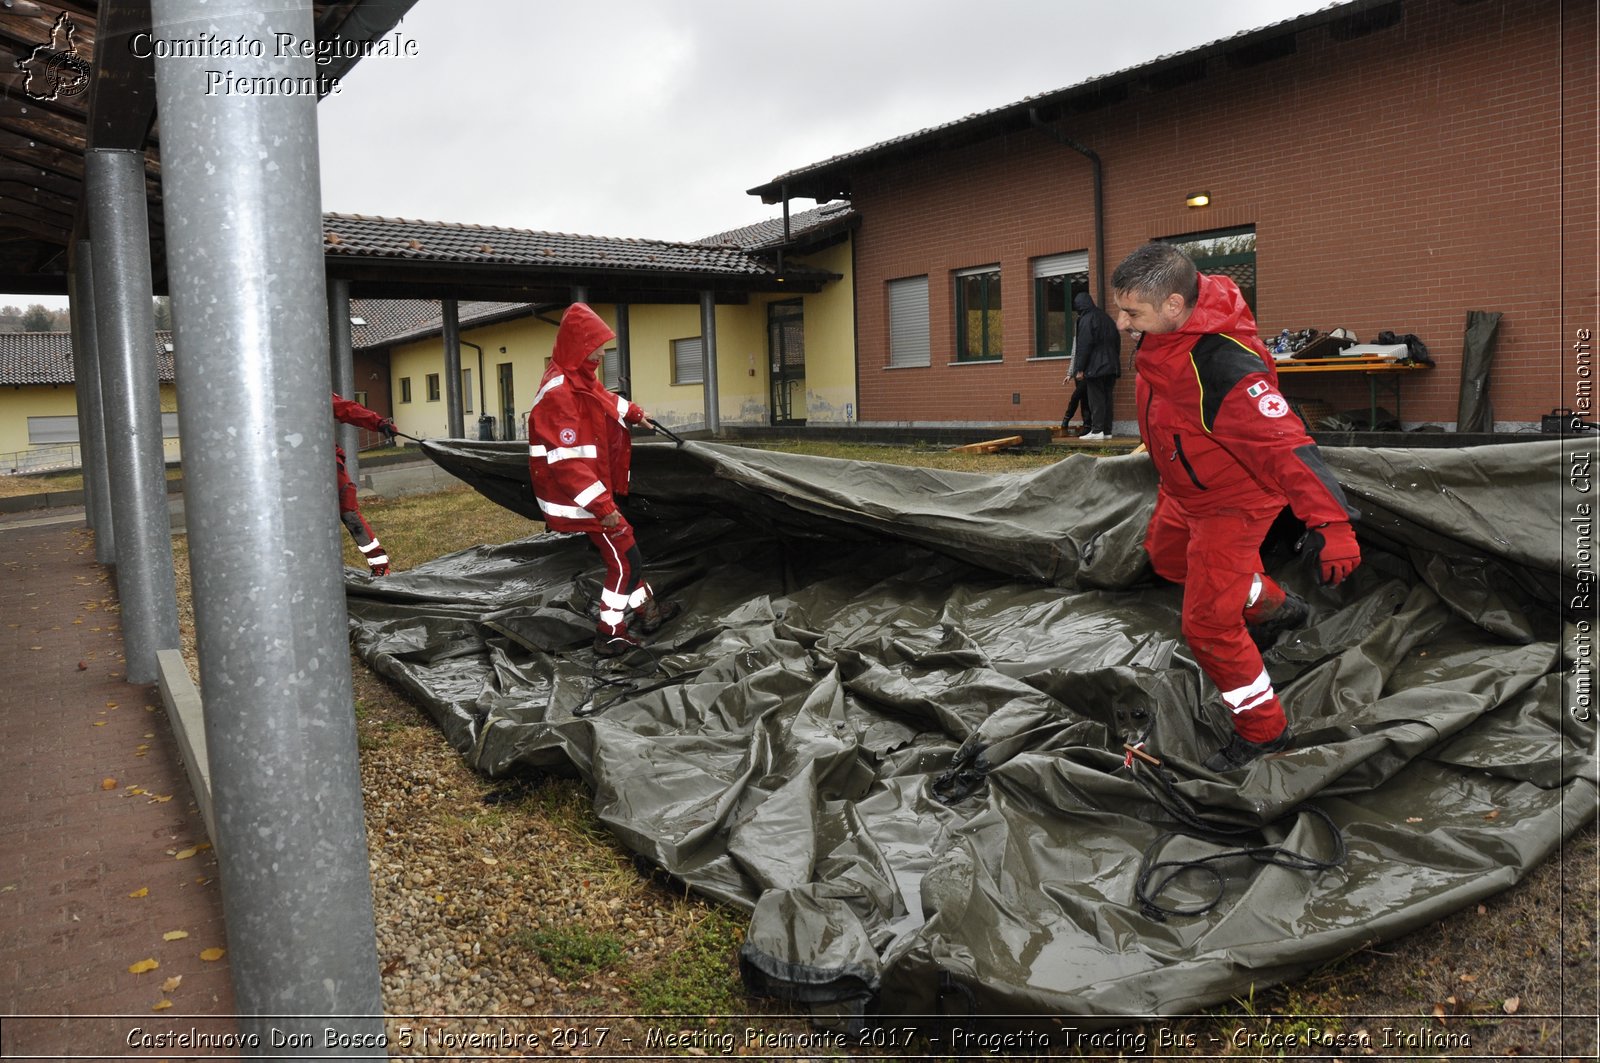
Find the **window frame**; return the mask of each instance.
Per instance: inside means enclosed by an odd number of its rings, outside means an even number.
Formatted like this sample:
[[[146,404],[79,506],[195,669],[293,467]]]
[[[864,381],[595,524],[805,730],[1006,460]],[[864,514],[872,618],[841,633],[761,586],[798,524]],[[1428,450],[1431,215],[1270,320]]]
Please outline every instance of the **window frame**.
[[[441,373],[430,373],[425,375],[426,401],[431,402],[437,402],[441,400],[440,386],[441,380]]]
[[[1004,356],[1003,306],[1002,293],[1002,271],[999,264],[955,270],[953,300],[955,312],[956,336],[954,362],[960,364],[976,364],[1002,361]],[[980,354],[969,354],[973,309],[968,304],[967,288],[972,281],[977,281],[982,305],[976,311],[980,327]],[[991,324],[995,334],[991,343]]]
[[[703,386],[705,382],[705,355],[703,337],[695,336],[670,340],[671,386]],[[691,379],[684,375],[685,366],[681,354],[687,350],[692,343],[696,354],[695,369],[696,375]]]
[[[413,400],[412,397],[412,378],[408,376],[399,378],[400,391],[399,404],[411,404]]]
[[[885,290],[888,350],[886,369],[931,367],[931,331],[929,307],[929,277],[926,273],[887,280]]]

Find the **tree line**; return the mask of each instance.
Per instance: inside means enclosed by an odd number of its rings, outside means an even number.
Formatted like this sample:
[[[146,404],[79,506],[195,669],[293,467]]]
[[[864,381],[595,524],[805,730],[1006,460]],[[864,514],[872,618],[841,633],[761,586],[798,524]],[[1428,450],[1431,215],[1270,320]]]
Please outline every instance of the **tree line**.
[[[68,309],[53,310],[41,304],[34,303],[24,308],[13,305],[0,306],[0,332],[54,332],[70,330],[70,315]],[[170,300],[166,297],[157,297],[152,300],[156,330],[171,330],[171,319]]]

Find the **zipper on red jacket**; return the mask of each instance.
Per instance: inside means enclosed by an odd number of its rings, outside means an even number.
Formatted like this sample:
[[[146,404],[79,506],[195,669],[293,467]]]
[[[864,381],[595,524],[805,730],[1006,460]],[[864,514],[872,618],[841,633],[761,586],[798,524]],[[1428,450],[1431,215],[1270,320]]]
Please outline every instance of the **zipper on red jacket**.
[[[1174,451],[1168,460],[1176,460],[1180,462],[1197,489],[1206,490],[1205,486],[1198,478],[1195,471],[1183,450],[1180,433],[1173,433]]]

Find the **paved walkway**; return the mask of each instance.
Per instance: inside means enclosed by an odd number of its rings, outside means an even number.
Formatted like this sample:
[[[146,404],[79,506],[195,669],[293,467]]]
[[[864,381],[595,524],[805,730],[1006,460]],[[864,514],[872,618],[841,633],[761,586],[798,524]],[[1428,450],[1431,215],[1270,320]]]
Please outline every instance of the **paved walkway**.
[[[0,807],[0,1054],[39,1056],[153,1054],[128,1042],[135,1030],[189,1029],[197,1015],[200,1030],[232,1030],[233,998],[216,866],[157,688],[124,681],[121,637],[110,569],[95,562],[92,538],[78,512],[0,521],[0,773],[6,784]],[[156,1058],[189,1053],[155,1049]]]
[[[6,784],[0,804],[0,1056],[185,1058],[237,1053],[237,1049],[158,1039],[172,1032],[219,1039],[237,1033],[217,866],[157,686],[126,683],[113,570],[97,562],[81,507],[38,509],[0,516],[0,777]],[[430,461],[364,469],[362,477],[387,496],[439,489],[457,481]],[[175,529],[183,526],[182,496],[169,500]]]

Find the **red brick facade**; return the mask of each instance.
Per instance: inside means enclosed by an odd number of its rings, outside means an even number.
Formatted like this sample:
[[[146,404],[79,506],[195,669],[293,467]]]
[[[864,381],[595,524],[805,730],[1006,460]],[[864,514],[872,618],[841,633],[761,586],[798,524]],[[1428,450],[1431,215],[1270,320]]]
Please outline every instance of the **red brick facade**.
[[[1496,422],[1534,423],[1553,407],[1575,405],[1573,338],[1596,325],[1596,5],[1590,0],[1406,0],[1398,23],[1345,41],[1322,25],[1298,32],[1294,53],[1248,67],[1212,54],[1201,78],[1171,89],[1135,85],[1125,100],[1054,123],[1062,133],[1098,152],[1104,167],[1106,277],[1126,253],[1147,239],[1253,224],[1257,233],[1258,315],[1263,330],[1346,327],[1368,342],[1381,330],[1416,334],[1428,345],[1438,368],[1406,378],[1401,414],[1407,424],[1456,421],[1463,335],[1469,310],[1502,311],[1490,391]],[[1095,276],[1091,170],[1087,159],[1041,131],[1028,130],[864,169],[855,174],[857,314],[862,422],[1047,422],[1059,419],[1067,396],[1061,361],[1033,361],[1032,257],[1088,249]],[[999,363],[955,365],[954,270],[993,263],[1002,267],[1005,358]],[[922,274],[928,275],[932,360],[927,368],[888,368],[887,281]],[[1361,377],[1285,377],[1285,391],[1345,408],[1366,406],[1367,388]],[[1130,343],[1114,412],[1121,422],[1133,420]],[[1187,193],[1209,191],[1212,207],[1186,209]]]

